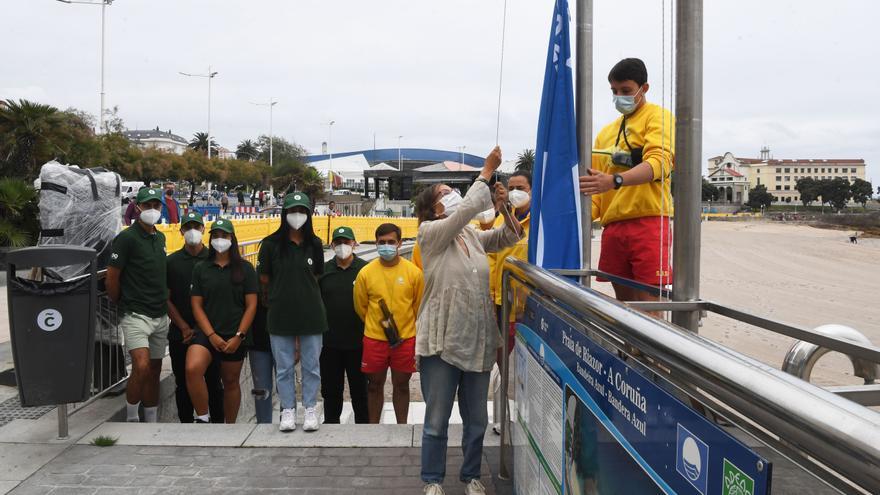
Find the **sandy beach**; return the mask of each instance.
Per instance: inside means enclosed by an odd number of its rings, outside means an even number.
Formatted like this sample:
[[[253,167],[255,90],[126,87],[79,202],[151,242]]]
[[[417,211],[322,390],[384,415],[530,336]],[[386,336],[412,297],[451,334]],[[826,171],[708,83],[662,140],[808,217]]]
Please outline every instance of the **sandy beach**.
[[[703,222],[702,227],[701,297],[781,321],[812,328],[825,324],[836,323],[850,326],[862,332],[876,345],[880,343],[880,239],[860,239],[858,244],[850,244],[847,232],[772,222],[755,221],[751,222]],[[794,340],[716,315],[710,315],[703,322],[700,334],[777,368]],[[813,382],[824,385],[861,384],[863,380],[853,376],[849,360],[832,352],[821,359],[813,371]],[[598,283],[595,288],[610,294],[610,284]],[[598,260],[599,241],[594,239],[594,266]]]

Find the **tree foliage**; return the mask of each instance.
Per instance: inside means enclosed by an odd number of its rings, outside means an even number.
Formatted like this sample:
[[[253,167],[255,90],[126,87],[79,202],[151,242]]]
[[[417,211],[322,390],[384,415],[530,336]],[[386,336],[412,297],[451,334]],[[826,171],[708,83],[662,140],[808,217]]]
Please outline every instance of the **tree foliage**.
[[[39,227],[38,222],[37,194],[31,185],[21,179],[9,178],[1,178],[0,183],[0,247],[20,247],[34,244]]]
[[[871,198],[873,190],[871,182],[856,178],[850,186],[851,198],[857,203],[862,204],[863,207],[866,207],[867,203]]]
[[[702,182],[702,201],[714,201],[718,200],[720,193],[719,189],[709,181],[703,177]]]
[[[774,199],[773,195],[768,192],[765,185],[761,184],[749,191],[749,199],[747,203],[748,206],[754,209],[767,208],[773,203]]]
[[[236,158],[239,160],[245,160],[252,161],[257,159],[259,154],[259,150],[256,143],[250,139],[245,139],[239,143],[236,149]]]
[[[190,149],[202,152],[207,155],[208,147],[208,134],[204,132],[196,132],[188,145]],[[210,144],[212,156],[217,154],[218,146],[216,142],[211,138]]]
[[[532,172],[534,166],[535,156],[535,151],[532,149],[525,149],[517,155],[516,166],[516,171],[524,171],[530,173]]]
[[[852,197],[849,181],[842,177],[837,177],[833,179],[824,179],[819,181],[819,191],[822,203],[829,203],[835,210],[839,211],[845,208],[847,204]]]
[[[799,193],[800,199],[804,206],[808,206],[813,202],[817,200],[820,195],[820,185],[818,181],[810,177],[804,177],[797,181],[795,188]]]

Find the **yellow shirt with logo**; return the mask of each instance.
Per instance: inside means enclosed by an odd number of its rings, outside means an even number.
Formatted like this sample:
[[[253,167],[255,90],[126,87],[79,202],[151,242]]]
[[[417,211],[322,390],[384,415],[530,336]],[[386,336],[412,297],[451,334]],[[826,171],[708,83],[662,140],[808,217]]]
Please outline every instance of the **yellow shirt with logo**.
[[[634,149],[643,148],[643,162],[649,163],[654,173],[654,180],[644,184],[629,186],[592,196],[592,219],[600,219],[603,226],[618,221],[651,216],[671,216],[673,211],[671,193],[671,173],[674,167],[675,120],[671,113],[658,105],[647,102],[632,114],[626,117],[625,130],[626,141],[622,131],[618,142],[618,136],[624,116],[620,117],[603,128],[596,137],[594,149],[613,151],[615,147],[623,151],[630,151],[629,145]],[[630,169],[612,163],[611,156],[593,153],[592,158],[592,168],[608,174],[621,173]]]
[[[383,315],[378,300],[383,299],[394,317],[401,339],[413,338],[416,333],[415,324],[421,302],[425,282],[421,270],[408,260],[400,258],[399,263],[392,267],[383,266],[379,259],[374,260],[361,269],[354,283],[354,302],[355,310],[365,324],[364,335],[375,340],[387,341],[381,322]]]
[[[528,261],[528,245],[530,221],[530,214],[527,213],[524,219],[520,220],[520,224],[523,229],[523,237],[514,245],[491,255],[490,260],[490,291],[496,305],[499,306],[502,304],[502,282],[504,259],[511,256],[524,261]],[[504,223],[504,217],[500,214],[496,219],[494,227],[498,227]],[[515,210],[510,212],[513,218],[516,218]]]

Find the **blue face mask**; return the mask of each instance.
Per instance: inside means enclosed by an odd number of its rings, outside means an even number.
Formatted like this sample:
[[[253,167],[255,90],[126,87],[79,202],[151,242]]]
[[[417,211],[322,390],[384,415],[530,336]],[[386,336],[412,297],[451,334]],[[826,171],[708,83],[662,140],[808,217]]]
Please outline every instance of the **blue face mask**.
[[[613,95],[613,101],[617,110],[624,115],[630,115],[636,108],[637,104],[636,99],[642,90],[641,89],[634,95],[629,96],[619,95]]]
[[[397,247],[389,245],[379,245],[377,248],[377,252],[382,259],[386,261],[390,261],[394,259],[397,255]]]

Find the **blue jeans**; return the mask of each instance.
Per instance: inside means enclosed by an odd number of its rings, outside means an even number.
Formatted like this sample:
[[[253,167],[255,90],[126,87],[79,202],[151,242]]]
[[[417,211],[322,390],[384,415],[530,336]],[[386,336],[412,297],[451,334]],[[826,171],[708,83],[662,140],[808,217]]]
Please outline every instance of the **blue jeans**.
[[[304,407],[311,408],[316,406],[318,393],[320,385],[320,366],[319,361],[323,338],[321,334],[296,336],[282,336],[270,334],[271,346],[276,368],[276,385],[282,409],[296,409],[295,354],[295,340],[299,339],[302,374],[302,398]]]
[[[273,376],[274,360],[271,352],[252,349],[248,351],[254,391],[259,391],[254,397],[256,420],[258,424],[271,424],[273,411],[272,405],[273,399]]]
[[[447,432],[452,409],[457,393],[460,414],[463,420],[462,446],[464,457],[459,479],[464,482],[480,478],[483,438],[488,424],[487,401],[490,372],[466,372],[445,362],[438,356],[420,357],[421,390],[426,404],[426,412],[423,432],[421,454],[421,479],[426,483],[442,483],[445,477],[447,445]]]

